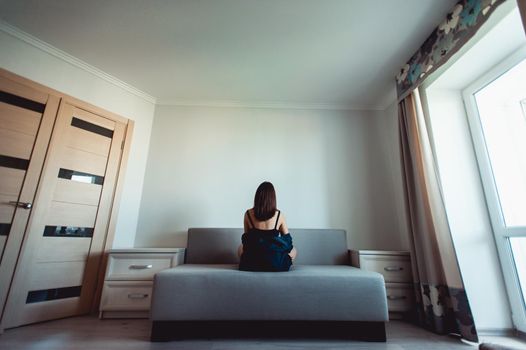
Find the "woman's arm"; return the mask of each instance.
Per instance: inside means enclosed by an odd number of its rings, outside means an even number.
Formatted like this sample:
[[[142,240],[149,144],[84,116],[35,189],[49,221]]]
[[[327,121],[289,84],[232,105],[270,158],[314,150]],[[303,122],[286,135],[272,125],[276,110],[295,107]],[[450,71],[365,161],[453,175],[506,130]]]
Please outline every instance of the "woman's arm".
[[[279,230],[281,234],[287,234],[289,233],[288,228],[286,222],[285,215],[282,213],[281,213],[278,224],[278,230]]]
[[[280,223],[278,223],[279,229],[279,230],[283,235],[285,234],[289,234],[288,225],[287,227],[285,216],[283,213],[281,213],[280,218]],[[292,260],[296,260],[295,259],[297,255],[297,251],[296,248],[293,247],[291,251],[288,253]]]
[[[245,212],[243,222],[244,229],[244,233],[248,232],[249,228],[249,221],[247,216],[247,212]],[[237,253],[239,257],[243,254],[243,244],[244,243],[240,244],[238,248]]]
[[[244,231],[245,233],[248,232],[249,228],[249,220],[247,216],[248,212],[249,211],[245,212],[243,222],[244,227]]]

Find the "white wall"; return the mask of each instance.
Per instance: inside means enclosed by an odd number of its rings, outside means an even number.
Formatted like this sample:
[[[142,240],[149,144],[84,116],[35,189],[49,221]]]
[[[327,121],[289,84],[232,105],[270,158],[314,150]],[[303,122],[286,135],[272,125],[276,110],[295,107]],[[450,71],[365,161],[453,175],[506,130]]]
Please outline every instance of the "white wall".
[[[114,247],[132,247],[135,237],[140,200],[143,186],[144,175],[155,105],[132,93],[75,65],[0,30],[0,67],[19,75],[113,112],[135,121],[135,128],[125,180],[114,243]]]
[[[375,118],[375,128],[378,141],[382,149],[381,153],[383,156],[382,163],[385,168],[386,178],[383,180],[387,182],[385,189],[390,198],[389,202],[390,208],[396,216],[397,227],[394,230],[398,232],[399,236],[396,242],[399,250],[410,250],[409,232],[405,204],[405,200],[404,187],[402,175],[400,149],[398,119],[398,103],[394,101],[383,111],[377,112],[377,118]]]
[[[459,265],[477,329],[482,332],[491,330],[512,328],[509,306],[495,244],[491,225],[486,207],[484,195],[461,94],[459,90],[428,88],[426,92],[437,160],[447,214]]]
[[[384,163],[383,147],[375,127],[377,119],[386,116],[381,112],[277,109],[157,106],[135,246],[186,246],[186,230],[190,227],[241,227],[244,210],[252,206],[254,193],[260,182],[268,180],[274,183],[277,191],[278,206],[286,215],[290,228],[342,228],[348,231],[350,248],[397,249],[401,247],[397,215],[393,198],[388,165]]]

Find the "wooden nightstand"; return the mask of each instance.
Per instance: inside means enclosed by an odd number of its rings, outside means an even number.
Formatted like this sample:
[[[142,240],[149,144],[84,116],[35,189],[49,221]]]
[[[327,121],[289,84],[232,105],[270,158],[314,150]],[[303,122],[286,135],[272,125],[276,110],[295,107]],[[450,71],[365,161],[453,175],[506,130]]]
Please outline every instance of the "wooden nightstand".
[[[160,271],[183,263],[185,248],[136,248],[132,249],[120,249],[110,250],[101,299],[99,318],[148,318],[149,314],[154,274]]]
[[[403,251],[388,251],[366,250],[351,250],[351,265],[357,267],[367,270],[381,273],[384,277],[386,288],[390,318],[399,318],[408,315],[414,310],[415,302],[411,265],[411,257],[409,252]]]

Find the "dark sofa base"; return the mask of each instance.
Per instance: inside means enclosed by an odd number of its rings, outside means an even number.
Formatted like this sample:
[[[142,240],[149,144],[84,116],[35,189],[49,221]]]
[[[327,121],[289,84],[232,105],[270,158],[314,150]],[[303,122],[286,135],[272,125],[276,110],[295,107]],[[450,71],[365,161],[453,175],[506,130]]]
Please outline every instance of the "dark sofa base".
[[[380,342],[386,342],[385,322],[334,321],[153,321],[150,341],[157,342],[176,340],[202,338],[330,338],[349,339]]]

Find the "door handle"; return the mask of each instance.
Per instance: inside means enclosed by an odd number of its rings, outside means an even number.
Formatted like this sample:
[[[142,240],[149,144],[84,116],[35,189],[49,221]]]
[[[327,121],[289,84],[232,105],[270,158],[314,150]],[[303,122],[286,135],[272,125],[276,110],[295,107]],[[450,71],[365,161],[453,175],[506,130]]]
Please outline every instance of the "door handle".
[[[400,300],[407,299],[407,297],[405,296],[395,296],[389,295],[388,294],[387,299],[392,300]]]
[[[20,208],[27,209],[31,209],[32,207],[32,203],[27,202],[11,201],[8,203],[10,204]]]

